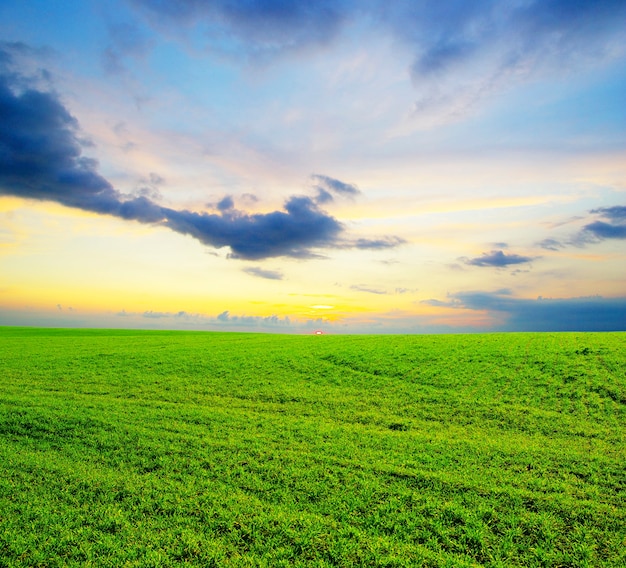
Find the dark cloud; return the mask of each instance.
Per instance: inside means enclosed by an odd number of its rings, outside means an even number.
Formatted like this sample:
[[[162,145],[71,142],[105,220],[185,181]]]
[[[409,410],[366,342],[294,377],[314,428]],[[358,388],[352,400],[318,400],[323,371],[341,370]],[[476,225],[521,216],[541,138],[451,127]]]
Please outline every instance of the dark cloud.
[[[97,161],[84,156],[77,122],[53,93],[41,92],[30,89],[15,92],[8,83],[6,75],[1,75],[0,81],[0,193],[33,199],[55,201],[67,206],[146,223],[160,223],[178,232],[191,235],[206,244],[217,247],[230,246],[234,257],[256,259],[274,256],[306,257],[311,255],[309,248],[332,245],[342,230],[342,224],[324,212],[308,197],[292,197],[285,203],[285,210],[264,214],[248,215],[227,207],[233,201],[221,200],[221,215],[175,210],[163,207],[144,196],[128,198],[114,189],[109,182],[97,172]]]
[[[461,41],[448,40],[432,46],[422,55],[417,59],[412,68],[414,74],[419,75],[427,75],[446,70],[451,63],[459,61],[469,57],[476,47],[473,43]]]
[[[206,39],[214,49],[224,50],[227,43],[238,42],[238,48],[255,57],[278,53],[313,45],[323,45],[335,36],[349,12],[348,7],[349,3],[338,0],[318,0],[314,2],[297,2],[286,0],[247,0],[243,2],[234,2],[230,0],[216,0],[209,2],[194,0],[130,0],[149,20],[157,28],[166,29],[174,25],[180,27],[202,26],[207,29]]]
[[[228,245],[231,249],[233,258],[249,259],[256,260],[269,257],[288,256],[299,258],[309,258],[315,256],[309,249],[317,247],[333,246],[344,228],[335,218],[320,210],[310,197],[302,196],[292,196],[285,204],[285,211],[277,211],[265,214],[248,214],[234,210],[223,211],[220,215],[214,214],[166,209],[163,224],[180,233],[190,235],[203,243],[218,248]]]
[[[449,301],[429,300],[423,302],[429,305],[490,312],[496,320],[503,320],[502,324],[496,324],[494,328],[505,331],[626,331],[626,298],[604,298],[599,296],[578,298],[552,299],[539,298],[535,300],[515,298],[506,290],[493,292],[463,292],[450,295]]]
[[[160,29],[176,26],[184,27],[202,24],[211,28],[214,36],[227,35],[240,41],[252,51],[274,50],[325,43],[337,35],[345,22],[366,18],[414,46],[417,54],[414,65],[415,71],[421,74],[437,72],[495,44],[508,51],[503,54],[511,63],[528,53],[563,54],[570,50],[592,52],[600,46],[610,46],[612,37],[623,32],[623,19],[626,9],[624,0],[531,0],[523,2],[504,2],[497,0],[426,0],[418,2],[414,0],[371,0],[366,2],[354,0],[319,0],[315,2],[300,2],[285,0],[248,0],[240,2],[217,0],[206,2],[195,0],[127,0]]]
[[[256,259],[280,256],[306,258],[315,256],[310,249],[324,247],[346,247],[346,242],[339,239],[343,229],[342,224],[320,208],[313,198],[305,196],[292,196],[285,201],[284,210],[261,214],[249,214],[235,209],[232,197],[227,196],[218,203],[219,214],[201,213],[164,207],[151,200],[153,187],[163,182],[159,176],[151,178],[152,186],[134,196],[120,193],[99,173],[97,161],[82,154],[85,144],[81,139],[78,123],[53,92],[44,92],[17,84],[14,74],[7,71],[12,54],[0,48],[0,61],[4,61],[0,73],[0,195],[11,195],[30,199],[54,201],[67,206],[145,223],[156,223],[193,237],[205,244],[215,247],[230,247],[233,258]],[[358,191],[355,187],[324,176],[317,176],[331,191],[352,195]],[[392,246],[400,241],[389,238],[382,241],[357,241],[356,248],[377,248]]]
[[[626,222],[626,206],[612,206],[610,207],[604,207],[591,210],[590,213],[599,214],[603,217],[615,222]]]
[[[591,2],[584,0],[533,0],[535,1],[520,4],[519,9],[512,11],[512,19],[522,27],[522,32],[532,37],[533,34],[545,39],[545,35],[550,34],[560,33],[560,37],[554,38],[558,44],[564,44],[574,41],[582,47],[582,41],[592,36],[597,36],[610,31],[619,31],[623,23],[615,20],[625,13],[625,8],[623,0],[595,0]]]
[[[496,304],[497,301],[507,302],[512,295],[512,291],[506,287],[492,292],[471,292],[452,294],[448,295],[449,300],[443,301],[436,299],[430,299],[421,301],[420,303],[437,307],[445,307],[458,308],[477,309],[481,310],[490,309],[498,310],[498,305],[505,305],[503,304]],[[472,298],[471,307],[466,306],[464,299],[467,296]]]
[[[225,196],[224,198],[217,203],[216,208],[220,211],[228,211],[233,209],[234,207],[234,202],[232,196]]]
[[[623,19],[626,14],[626,4],[621,0],[574,1],[570,0],[538,0],[516,3],[487,0],[468,2],[461,0],[446,0],[419,2],[402,0],[384,4],[380,12],[384,21],[394,29],[395,34],[414,46],[417,55],[412,70],[417,78],[446,70],[498,47],[500,69],[495,73],[504,73],[508,68],[521,70],[539,66],[542,60],[551,60],[556,63],[564,59],[571,61],[575,58],[600,58],[611,46],[615,38],[623,34]]]
[[[328,203],[333,201],[334,199],[331,193],[320,187],[317,187],[317,195],[315,199],[318,204],[323,204]]]
[[[532,261],[534,257],[530,257],[513,254],[506,255],[502,250],[495,250],[488,253],[483,253],[481,257],[470,259],[462,259],[467,265],[483,267],[507,267],[505,266],[520,264]]]
[[[77,123],[53,93],[42,92],[29,88],[19,91],[14,91],[8,75],[0,74],[0,193],[41,200],[53,200],[67,206],[147,222],[155,222],[164,218],[160,208],[144,197],[123,201],[121,196],[97,171],[97,161],[82,155],[84,145],[81,141]]]
[[[21,89],[32,88],[37,88],[38,85],[50,86],[52,78],[49,72],[40,66],[39,62],[48,59],[53,52],[47,48],[34,48],[22,42],[8,42],[0,41],[0,74],[4,76],[8,82]]]
[[[602,219],[607,220],[597,220],[587,224],[582,228],[584,229],[572,238],[571,243],[576,246],[583,246],[587,244],[594,244],[609,239],[626,239],[626,206],[612,206],[593,209],[589,213],[598,215]]]
[[[599,221],[593,222],[584,226],[583,231],[599,240],[612,239],[626,239],[626,206],[613,206],[594,209],[589,213],[597,214],[611,222]]]
[[[244,272],[253,276],[271,280],[282,280],[283,276],[280,272],[276,271],[269,270],[258,267],[250,267],[242,269]]]
[[[584,230],[601,240],[610,239],[626,239],[626,224],[622,225],[617,225],[600,221],[596,221],[585,226]]]

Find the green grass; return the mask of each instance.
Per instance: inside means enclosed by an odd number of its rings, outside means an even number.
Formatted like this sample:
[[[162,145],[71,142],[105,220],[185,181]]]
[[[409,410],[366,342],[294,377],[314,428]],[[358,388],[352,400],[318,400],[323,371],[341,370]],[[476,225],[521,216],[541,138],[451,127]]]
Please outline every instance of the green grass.
[[[506,567],[525,566],[626,567],[626,333],[421,336],[286,336],[247,334],[0,328],[0,566],[267,566]]]

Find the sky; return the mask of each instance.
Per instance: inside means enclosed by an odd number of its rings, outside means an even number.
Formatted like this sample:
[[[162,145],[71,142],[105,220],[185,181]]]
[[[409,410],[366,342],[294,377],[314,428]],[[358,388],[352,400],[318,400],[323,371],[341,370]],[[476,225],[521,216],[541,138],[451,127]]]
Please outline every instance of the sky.
[[[0,0],[0,325],[222,330],[291,333],[436,333],[511,331],[626,331],[626,0],[319,0],[313,3],[282,0],[21,0]]]

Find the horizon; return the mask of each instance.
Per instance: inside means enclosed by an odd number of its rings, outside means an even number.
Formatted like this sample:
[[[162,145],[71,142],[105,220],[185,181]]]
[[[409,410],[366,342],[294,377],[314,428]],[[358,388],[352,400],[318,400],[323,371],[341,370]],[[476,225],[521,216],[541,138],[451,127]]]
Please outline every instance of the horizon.
[[[567,331],[626,331],[626,28],[626,1],[574,3],[559,0],[458,3],[454,0],[386,3],[378,0],[306,3],[259,0],[245,3],[135,0],[47,2],[0,3],[0,326],[227,331],[344,334],[414,334]]]

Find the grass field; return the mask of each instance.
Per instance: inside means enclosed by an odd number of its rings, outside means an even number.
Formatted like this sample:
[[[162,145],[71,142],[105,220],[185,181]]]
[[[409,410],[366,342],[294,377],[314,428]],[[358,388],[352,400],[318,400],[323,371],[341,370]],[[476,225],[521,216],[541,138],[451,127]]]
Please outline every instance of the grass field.
[[[405,336],[296,336],[247,334],[0,328],[0,566],[268,566],[426,566],[431,567],[626,566],[626,333]]]

